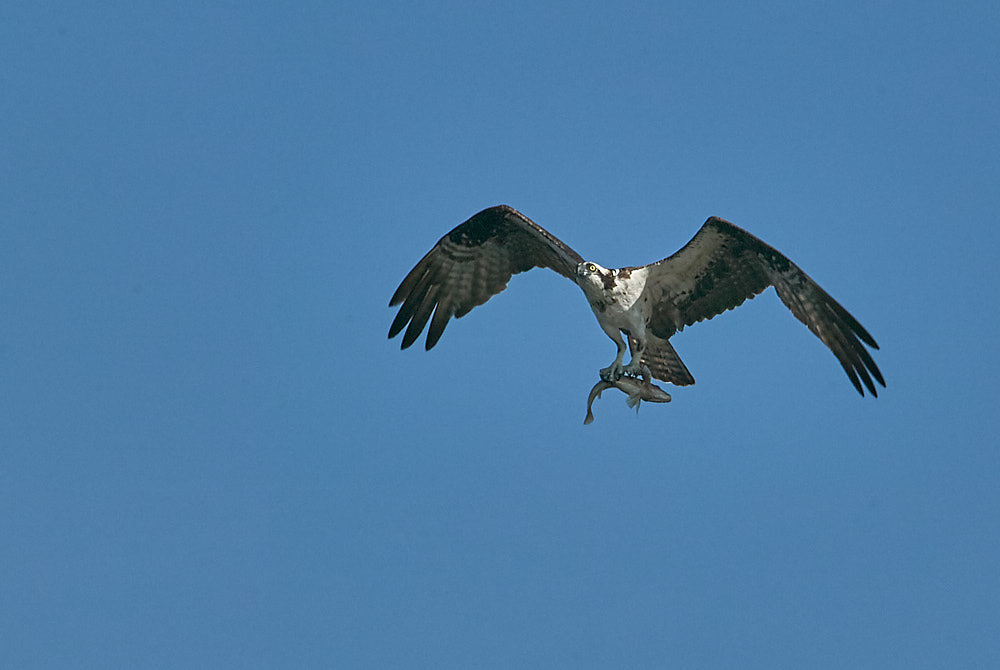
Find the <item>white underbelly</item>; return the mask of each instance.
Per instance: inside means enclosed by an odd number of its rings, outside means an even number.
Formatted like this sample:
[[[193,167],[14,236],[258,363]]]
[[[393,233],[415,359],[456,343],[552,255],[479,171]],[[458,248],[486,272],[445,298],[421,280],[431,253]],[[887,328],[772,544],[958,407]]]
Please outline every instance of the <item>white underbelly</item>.
[[[646,316],[643,312],[641,300],[637,300],[627,307],[623,307],[616,303],[609,305],[603,315],[598,314],[598,318],[620,330],[625,330],[641,336],[645,332]]]

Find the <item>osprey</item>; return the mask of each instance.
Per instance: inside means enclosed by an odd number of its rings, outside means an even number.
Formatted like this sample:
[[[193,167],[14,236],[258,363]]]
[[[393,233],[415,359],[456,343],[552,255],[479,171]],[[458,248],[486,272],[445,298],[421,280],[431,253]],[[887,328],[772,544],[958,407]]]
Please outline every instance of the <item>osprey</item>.
[[[387,333],[390,339],[405,330],[400,348],[410,347],[430,320],[425,349],[429,350],[438,342],[451,316],[459,318],[505,289],[512,275],[537,267],[550,268],[580,286],[603,330],[617,346],[617,354],[611,365],[600,370],[600,378],[611,383],[625,375],[636,376],[648,365],[653,377],[680,386],[694,384],[694,379],[668,340],[678,330],[736,307],[773,285],[781,301],[833,352],[857,391],[864,396],[863,386],[876,397],[875,381],[885,387],[883,376],[865,346],[878,349],[876,342],[857,320],[786,256],[744,230],[723,219],[712,216],[683,248],[663,260],[644,266],[609,269],[587,260],[515,209],[502,205],[482,210],[441,238],[405,277],[389,301],[390,307],[402,304]],[[627,347],[632,351],[629,364],[622,364]]]

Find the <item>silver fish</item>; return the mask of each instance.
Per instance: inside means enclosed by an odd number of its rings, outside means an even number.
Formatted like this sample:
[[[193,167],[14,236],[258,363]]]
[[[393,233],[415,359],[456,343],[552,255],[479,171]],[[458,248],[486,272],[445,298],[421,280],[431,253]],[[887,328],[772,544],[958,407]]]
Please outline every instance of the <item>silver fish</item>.
[[[671,402],[671,396],[656,385],[651,383],[651,377],[649,368],[643,365],[642,378],[624,376],[613,382],[598,381],[590,391],[587,406],[587,414],[583,424],[590,424],[594,419],[592,408],[593,401],[600,396],[603,391],[609,388],[617,388],[628,395],[626,402],[629,407],[635,407],[637,412],[642,400],[650,402],[662,403]]]

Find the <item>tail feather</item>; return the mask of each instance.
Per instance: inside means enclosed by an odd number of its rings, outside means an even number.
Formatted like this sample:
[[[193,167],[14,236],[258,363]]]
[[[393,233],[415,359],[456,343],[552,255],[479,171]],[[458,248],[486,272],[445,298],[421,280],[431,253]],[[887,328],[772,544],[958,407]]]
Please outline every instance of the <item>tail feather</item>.
[[[656,337],[647,331],[647,345],[641,360],[644,364],[648,366],[654,378],[681,386],[694,384],[695,380],[668,340]]]

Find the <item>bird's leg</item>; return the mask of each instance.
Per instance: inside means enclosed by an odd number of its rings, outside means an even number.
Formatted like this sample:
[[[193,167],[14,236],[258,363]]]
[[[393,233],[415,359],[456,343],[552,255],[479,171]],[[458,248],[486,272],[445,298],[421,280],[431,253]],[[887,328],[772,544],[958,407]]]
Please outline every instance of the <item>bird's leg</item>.
[[[613,333],[606,330],[607,333],[616,344],[617,348],[617,353],[616,358],[609,367],[604,368],[600,370],[600,376],[603,381],[610,382],[614,382],[621,378],[624,372],[623,358],[627,347],[620,333],[616,329]]]
[[[631,359],[628,365],[624,366],[623,373],[630,376],[637,377],[643,375],[643,367],[641,361],[645,349],[646,343],[644,339],[640,339],[630,334],[629,339],[629,346],[631,350]]]

